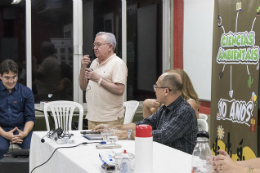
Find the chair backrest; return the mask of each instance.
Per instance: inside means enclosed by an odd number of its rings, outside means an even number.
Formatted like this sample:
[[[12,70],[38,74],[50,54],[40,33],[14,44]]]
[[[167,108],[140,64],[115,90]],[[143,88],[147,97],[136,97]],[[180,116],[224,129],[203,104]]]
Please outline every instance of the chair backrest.
[[[82,130],[83,116],[83,108],[81,104],[75,102],[69,101],[51,101],[53,102],[45,103],[44,106],[44,114],[46,123],[46,127],[49,132],[50,130],[50,128],[48,118],[48,111],[52,111],[51,112],[54,119],[55,127],[56,130],[59,127],[65,131],[71,130],[72,119],[75,107],[76,109],[76,106],[79,110],[78,129],[78,130]]]
[[[206,120],[202,119],[197,119],[198,126],[198,130],[201,131],[203,130],[208,132],[208,122],[207,124]]]
[[[202,119],[207,120],[208,119],[208,115],[200,113],[199,114],[199,119]]]
[[[124,103],[125,111],[124,124],[127,124],[132,122],[134,116],[137,109],[139,105],[139,102],[137,101],[127,101],[125,102]]]

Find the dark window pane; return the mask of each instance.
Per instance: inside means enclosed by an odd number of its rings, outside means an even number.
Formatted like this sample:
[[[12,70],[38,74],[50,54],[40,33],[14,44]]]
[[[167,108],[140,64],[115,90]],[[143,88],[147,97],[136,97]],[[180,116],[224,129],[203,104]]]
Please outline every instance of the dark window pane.
[[[35,102],[38,103],[41,101],[52,100],[73,100],[73,60],[72,56],[73,38],[73,5],[72,0],[32,0],[31,7],[32,5],[32,19],[32,55],[33,59],[32,63],[33,79],[33,91],[35,98]]]
[[[127,64],[128,70],[127,93],[127,100],[135,100],[142,101],[148,98],[155,98],[155,94],[152,87],[155,82],[156,84],[157,78],[161,75],[162,69],[162,5],[162,1],[160,0],[151,1],[151,0],[131,0],[127,2]]]
[[[25,2],[23,1],[20,3],[15,5],[11,5],[11,1],[0,1],[0,63],[4,61],[6,59],[11,59],[15,61],[18,65],[19,70],[18,73],[18,80],[21,84],[26,85],[26,62],[25,49],[26,49],[25,45],[26,45],[25,39],[26,34],[25,33]]]
[[[121,0],[87,0],[83,0],[83,46],[84,44],[83,50],[83,54],[85,55],[89,55],[92,61],[96,58],[94,54],[93,50],[91,46],[93,44],[95,37],[96,34],[101,31],[110,32],[114,34],[116,38],[117,44],[115,53],[121,58],[122,58],[122,35],[121,37],[122,31],[122,19],[121,10],[122,12],[121,5]],[[86,102],[85,99],[85,91],[83,94],[84,102]]]

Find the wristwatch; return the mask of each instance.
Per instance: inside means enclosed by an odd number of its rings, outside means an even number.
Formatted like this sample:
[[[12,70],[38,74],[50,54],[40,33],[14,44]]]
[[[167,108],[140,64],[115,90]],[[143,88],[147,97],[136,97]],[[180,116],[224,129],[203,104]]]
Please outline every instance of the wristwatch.
[[[131,140],[131,138],[132,130],[128,130],[127,133],[127,140]]]

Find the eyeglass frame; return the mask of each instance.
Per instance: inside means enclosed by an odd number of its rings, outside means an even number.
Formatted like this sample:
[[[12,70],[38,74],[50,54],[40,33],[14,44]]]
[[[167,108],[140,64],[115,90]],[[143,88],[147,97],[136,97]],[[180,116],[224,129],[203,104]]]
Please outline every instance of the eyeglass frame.
[[[100,44],[102,43],[95,43],[97,44],[94,43],[92,44],[91,45],[91,46],[93,50],[96,46],[98,48],[102,46],[103,45],[110,44],[112,43],[106,43]]]
[[[171,93],[172,90],[168,87],[158,87],[157,84],[154,84],[153,87],[155,93],[156,91],[156,89],[158,88],[165,89],[163,88],[168,88]]]
[[[2,78],[6,81],[10,81],[11,78],[13,82],[14,81],[17,81],[18,79],[18,75],[14,76],[15,77],[11,77],[3,76],[2,74]]]

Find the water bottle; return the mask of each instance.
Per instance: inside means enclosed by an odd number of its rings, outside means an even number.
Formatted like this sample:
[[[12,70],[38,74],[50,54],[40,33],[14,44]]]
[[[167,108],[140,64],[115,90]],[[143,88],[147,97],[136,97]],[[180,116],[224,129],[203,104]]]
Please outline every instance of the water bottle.
[[[152,128],[150,125],[142,124],[144,125],[140,125],[136,126],[135,148],[135,173],[152,173],[153,171],[153,143]]]
[[[192,173],[198,173],[196,172],[203,173],[209,173],[213,170],[211,170],[212,166],[212,156],[210,148],[208,142],[209,136],[208,132],[204,131],[199,131],[197,134],[197,143],[194,149],[192,156]]]
[[[129,160],[128,155],[125,149],[124,152],[122,160],[120,166],[120,173],[131,173],[131,165]]]

